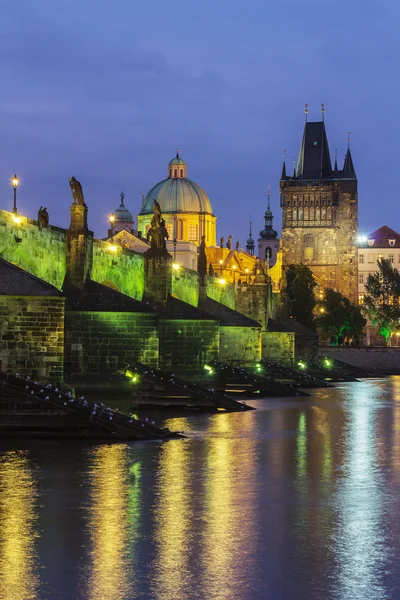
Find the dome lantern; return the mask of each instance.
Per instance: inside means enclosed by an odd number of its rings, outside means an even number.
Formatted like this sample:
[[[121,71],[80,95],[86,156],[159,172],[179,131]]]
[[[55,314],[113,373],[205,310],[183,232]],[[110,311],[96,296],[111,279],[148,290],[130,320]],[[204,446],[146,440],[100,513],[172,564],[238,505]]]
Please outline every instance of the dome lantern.
[[[180,158],[179,153],[179,149],[177,149],[175,158],[170,161],[168,167],[168,178],[172,179],[173,178],[187,178],[187,166],[184,160]]]

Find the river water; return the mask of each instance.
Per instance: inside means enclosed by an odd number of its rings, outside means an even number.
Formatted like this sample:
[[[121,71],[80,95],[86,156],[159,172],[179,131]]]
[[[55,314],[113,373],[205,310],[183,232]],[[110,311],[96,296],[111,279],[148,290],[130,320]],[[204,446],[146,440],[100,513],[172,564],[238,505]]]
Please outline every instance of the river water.
[[[393,377],[385,380],[369,380],[338,385],[334,389],[314,391],[312,398],[265,399],[251,402],[258,410],[242,413],[193,416],[166,420],[169,427],[186,432],[188,439],[163,442],[96,445],[79,442],[0,442],[0,600],[268,600],[361,600],[400,599],[400,378]]]

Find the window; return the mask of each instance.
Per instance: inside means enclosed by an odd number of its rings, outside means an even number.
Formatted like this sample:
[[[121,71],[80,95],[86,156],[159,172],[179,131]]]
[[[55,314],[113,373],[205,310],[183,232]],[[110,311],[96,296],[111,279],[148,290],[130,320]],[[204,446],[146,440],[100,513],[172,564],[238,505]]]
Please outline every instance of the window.
[[[196,225],[189,225],[188,232],[188,239],[191,241],[196,241],[198,238],[198,226]]]
[[[374,244],[374,239],[368,239],[368,246],[372,247]]]
[[[388,257],[388,259],[390,263],[394,263],[394,256],[393,254],[389,254]]]
[[[174,169],[174,177],[177,177],[177,169]]]
[[[358,303],[359,305],[363,305],[364,303],[364,294],[359,294],[358,297]]]
[[[181,219],[179,219],[177,225],[177,238],[178,240],[182,240],[183,238],[183,220]]]
[[[180,169],[180,177],[183,177],[183,169]]]
[[[169,239],[173,239],[173,225],[171,223],[167,223],[166,226],[166,227],[168,234]]]
[[[375,262],[374,255],[372,254],[368,254],[368,263],[373,263]]]
[[[359,280],[358,278],[359,284],[364,284],[364,274],[363,272],[359,272]]]
[[[359,255],[358,259],[359,258],[358,262],[361,264],[365,263],[364,262],[364,254],[359,254]]]
[[[377,259],[379,263],[384,257],[383,256],[383,254],[378,254],[378,259]]]
[[[304,250],[304,259],[307,260],[312,260],[313,258],[313,247],[305,247]]]
[[[395,241],[397,240],[393,239],[390,239],[388,240],[389,244],[390,247],[394,247],[395,245]]]

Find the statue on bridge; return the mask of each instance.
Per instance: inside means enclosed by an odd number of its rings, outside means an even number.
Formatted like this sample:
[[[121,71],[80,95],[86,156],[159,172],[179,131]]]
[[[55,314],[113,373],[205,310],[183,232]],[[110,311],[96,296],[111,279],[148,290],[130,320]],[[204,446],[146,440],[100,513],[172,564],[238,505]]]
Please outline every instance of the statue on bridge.
[[[38,212],[38,220],[40,230],[43,227],[48,227],[49,223],[49,217],[48,212],[46,207],[42,208],[42,206],[41,206]]]
[[[69,179],[69,183],[74,201],[73,204],[82,206],[86,206],[83,193],[82,186],[79,181],[78,182],[74,176]]]
[[[156,249],[166,250],[166,241],[169,237],[165,222],[161,215],[161,207],[157,200],[153,198],[153,208],[154,214],[152,218],[151,226],[148,232],[151,248]]]
[[[232,237],[234,236],[230,235],[229,234],[228,239],[226,244],[226,248],[230,250],[231,249],[232,241]]]

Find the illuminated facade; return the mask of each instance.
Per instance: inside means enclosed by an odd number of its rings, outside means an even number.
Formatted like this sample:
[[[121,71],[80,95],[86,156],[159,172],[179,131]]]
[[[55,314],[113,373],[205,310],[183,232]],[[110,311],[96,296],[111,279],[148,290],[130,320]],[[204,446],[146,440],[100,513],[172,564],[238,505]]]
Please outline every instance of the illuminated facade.
[[[280,183],[282,216],[283,221],[282,234],[283,270],[291,264],[306,264],[312,271],[321,288],[330,287],[348,297],[353,302],[357,302],[357,250],[356,241],[358,222],[358,203],[357,180],[350,150],[348,147],[342,171],[338,168],[336,159],[332,169],[324,121],[318,122],[306,122],[297,166],[291,176],[286,174],[286,167],[284,162]]]
[[[153,201],[157,200],[161,207],[162,215],[165,220],[169,236],[167,244],[167,249],[177,262],[189,268],[197,269],[197,249],[204,234],[207,246],[216,246],[216,219],[209,198],[202,188],[187,178],[187,166],[177,150],[176,157],[171,160],[168,166],[168,177],[153,186],[143,199],[142,205],[138,218],[138,230],[145,239],[150,228],[153,213]]]

